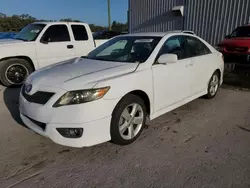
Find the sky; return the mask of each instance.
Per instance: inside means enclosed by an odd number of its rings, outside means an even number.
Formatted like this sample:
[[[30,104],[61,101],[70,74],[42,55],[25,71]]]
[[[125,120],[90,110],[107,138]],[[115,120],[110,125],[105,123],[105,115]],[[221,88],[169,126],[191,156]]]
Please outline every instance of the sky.
[[[19,15],[22,14],[29,14],[34,17],[38,19],[58,20],[62,18],[70,18],[75,19],[91,24],[103,25],[108,25],[107,0],[0,0],[0,13],[4,13],[8,16],[15,14]],[[117,21],[125,23],[127,19],[128,0],[110,0],[111,4],[111,17],[112,21]]]

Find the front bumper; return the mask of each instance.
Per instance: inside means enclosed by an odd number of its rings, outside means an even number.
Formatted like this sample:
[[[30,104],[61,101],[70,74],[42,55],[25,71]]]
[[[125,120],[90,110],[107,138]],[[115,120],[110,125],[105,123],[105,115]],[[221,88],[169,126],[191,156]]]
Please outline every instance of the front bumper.
[[[109,124],[110,126],[111,117],[107,117],[102,119],[87,123],[79,124],[58,124],[50,123],[46,124],[46,129],[44,130],[32,121],[27,116],[22,114],[22,111],[20,115],[20,116],[25,125],[32,130],[37,133],[45,137],[49,138],[54,142],[61,145],[72,147],[87,147],[99,144],[105,142],[109,141],[111,139],[109,130],[110,128]],[[66,138],[61,135],[56,129],[57,128],[83,128],[83,133],[82,137],[78,138]]]
[[[111,139],[110,132],[111,115],[114,108],[118,101],[119,100],[109,100],[101,99],[92,102],[79,105],[63,106],[65,107],[53,108],[52,106],[59,96],[66,92],[59,90],[54,92],[59,94],[54,96],[47,104],[43,105],[28,102],[23,96],[24,95],[20,94],[19,103],[20,115],[25,125],[35,132],[41,135],[49,138],[56,143],[66,146],[75,147],[86,147],[91,146],[105,142],[109,141]],[[83,128],[83,135],[79,138],[67,138],[62,136],[55,128]],[[58,90],[56,88],[43,88],[43,90],[54,90]]]

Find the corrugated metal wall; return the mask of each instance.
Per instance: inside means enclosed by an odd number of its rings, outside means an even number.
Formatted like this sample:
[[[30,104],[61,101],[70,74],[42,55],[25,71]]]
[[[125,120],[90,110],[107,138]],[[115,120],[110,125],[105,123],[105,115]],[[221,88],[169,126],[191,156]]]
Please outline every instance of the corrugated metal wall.
[[[250,10],[250,0],[185,0],[184,23],[184,28],[187,30],[191,30],[211,44],[214,45],[223,39],[226,34],[230,34],[237,26],[245,24],[249,22]]]
[[[199,36],[203,38],[210,43],[214,45],[224,38],[225,35],[231,33],[234,28],[245,23],[250,22],[250,0],[129,0],[129,32],[138,32],[161,31],[185,29],[194,31]],[[173,6],[184,5],[184,17],[171,11]]]
[[[129,0],[129,31],[132,32],[151,32],[171,30],[178,29],[182,29],[183,25],[183,18],[180,14],[179,12],[173,12],[172,9],[175,6],[182,5],[184,1],[185,0]]]

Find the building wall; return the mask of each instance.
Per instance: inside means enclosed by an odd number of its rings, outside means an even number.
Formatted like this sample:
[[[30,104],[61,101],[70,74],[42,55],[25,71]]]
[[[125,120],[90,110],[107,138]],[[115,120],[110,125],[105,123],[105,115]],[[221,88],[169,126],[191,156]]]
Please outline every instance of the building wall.
[[[199,36],[203,38],[210,43],[214,45],[224,38],[225,35],[231,33],[234,28],[240,25],[250,22],[250,0],[129,0],[129,32],[162,32],[170,30],[178,30],[182,29],[195,31],[194,32]],[[173,6],[184,5],[184,17],[181,16],[180,13],[172,11]]]
[[[250,14],[250,0],[185,0],[184,19],[184,29],[194,31],[197,35],[201,37],[213,45],[217,44],[217,43],[223,39],[225,35],[229,34],[238,26],[245,24],[249,22]]]
[[[174,6],[182,5],[184,1],[185,0],[129,0],[129,31],[132,32],[158,32],[162,31],[178,29],[182,29],[183,25],[183,18],[180,14],[179,12],[175,12],[171,11]]]

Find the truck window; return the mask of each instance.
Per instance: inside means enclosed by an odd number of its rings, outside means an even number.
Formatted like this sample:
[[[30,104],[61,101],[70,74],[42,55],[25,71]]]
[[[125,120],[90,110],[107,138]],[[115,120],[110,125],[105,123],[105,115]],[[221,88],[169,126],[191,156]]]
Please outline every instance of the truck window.
[[[44,34],[42,38],[42,41],[51,42],[63,42],[70,41],[70,38],[67,26],[63,24],[61,25],[53,25],[48,28]]]
[[[71,25],[71,26],[74,36],[75,41],[83,41],[88,40],[88,36],[85,26],[81,25]]]

